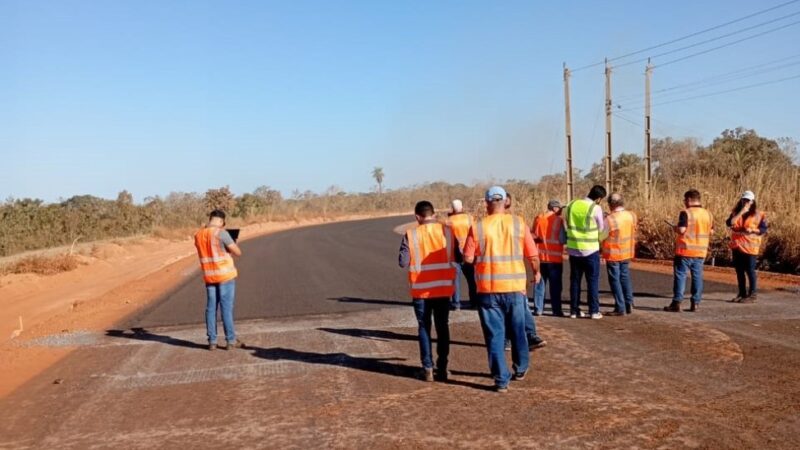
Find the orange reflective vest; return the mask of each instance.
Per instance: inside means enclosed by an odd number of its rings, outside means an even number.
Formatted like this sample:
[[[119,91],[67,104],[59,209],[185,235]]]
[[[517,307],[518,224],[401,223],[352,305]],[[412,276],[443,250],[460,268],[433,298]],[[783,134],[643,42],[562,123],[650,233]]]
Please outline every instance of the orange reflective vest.
[[[412,298],[418,299],[439,298],[450,298],[454,293],[456,276],[452,232],[450,228],[439,223],[432,222],[420,225],[406,232],[410,252],[410,260],[408,270],[408,276]]]
[[[537,245],[540,261],[550,263],[558,263],[563,264],[563,252],[564,246],[561,242],[561,234],[563,227],[563,221],[560,215],[558,215],[551,211],[549,211],[540,215],[535,218],[532,232],[537,239]]]
[[[764,212],[758,212],[746,218],[740,216],[732,225],[732,230],[730,246],[731,249],[736,249],[744,253],[752,255],[759,255],[762,237],[759,233],[759,226],[761,222],[765,217]]]
[[[704,258],[707,256],[711,233],[713,225],[713,217],[710,212],[701,207],[690,207],[685,210],[688,217],[686,232],[676,237],[676,255],[684,257]]]
[[[469,230],[473,224],[473,219],[469,214],[463,213],[457,213],[449,217],[447,223],[451,228],[454,235],[458,242],[459,249],[463,254],[464,247]]]
[[[204,282],[207,284],[214,284],[223,283],[237,277],[238,273],[234,265],[233,258],[227,251],[219,238],[219,234],[223,229],[216,227],[209,227],[199,230],[195,235],[195,246],[197,250],[203,275]]]
[[[471,232],[478,248],[474,261],[477,289],[478,293],[495,293],[524,292],[526,288],[526,272],[523,253],[526,225],[521,217],[508,214],[494,214],[477,221]]]
[[[637,216],[632,212],[623,210],[612,213],[606,217],[609,229],[608,237],[602,243],[602,255],[605,260],[611,262],[625,261],[633,259],[635,254],[635,232],[637,224]]]

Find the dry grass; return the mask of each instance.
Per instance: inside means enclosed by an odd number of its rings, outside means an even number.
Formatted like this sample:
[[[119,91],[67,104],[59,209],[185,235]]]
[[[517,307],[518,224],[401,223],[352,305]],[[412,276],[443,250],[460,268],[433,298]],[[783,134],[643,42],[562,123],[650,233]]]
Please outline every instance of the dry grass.
[[[79,262],[78,258],[72,255],[57,255],[55,256],[32,256],[21,259],[3,268],[0,273],[5,274],[25,274],[30,273],[42,275],[52,275],[73,270],[79,266]]]

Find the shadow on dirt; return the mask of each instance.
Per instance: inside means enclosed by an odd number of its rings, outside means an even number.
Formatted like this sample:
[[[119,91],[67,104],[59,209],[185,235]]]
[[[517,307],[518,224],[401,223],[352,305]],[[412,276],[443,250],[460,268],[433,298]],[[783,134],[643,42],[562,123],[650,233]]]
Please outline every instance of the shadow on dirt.
[[[266,348],[247,346],[248,350],[252,350],[255,357],[273,361],[291,361],[303,363],[343,367],[385,375],[418,380],[421,368],[400,363],[396,361],[406,361],[406,358],[392,357],[387,358],[371,357],[358,357],[343,353],[316,353],[278,347]],[[482,390],[492,390],[491,386],[483,385],[462,380],[449,379],[446,384],[462,386]]]
[[[387,341],[397,340],[418,342],[418,336],[411,334],[403,334],[390,331],[362,329],[348,328],[344,329],[326,328],[318,328],[318,330],[341,335]],[[449,344],[472,347],[485,347],[485,345],[480,343],[475,343],[451,340]],[[433,343],[437,343],[437,339],[430,339]]]
[[[327,300],[336,301],[346,303],[357,303],[376,304],[392,306],[400,306],[411,307],[412,305],[411,301],[386,300],[384,299],[371,299],[351,297],[336,297],[332,298],[327,298]]]
[[[164,335],[153,334],[143,328],[131,328],[130,331],[116,329],[106,330],[106,336],[113,337],[137,340],[142,341],[157,342],[182,347],[200,349],[207,349],[207,345],[200,344],[190,341],[179,339]]]

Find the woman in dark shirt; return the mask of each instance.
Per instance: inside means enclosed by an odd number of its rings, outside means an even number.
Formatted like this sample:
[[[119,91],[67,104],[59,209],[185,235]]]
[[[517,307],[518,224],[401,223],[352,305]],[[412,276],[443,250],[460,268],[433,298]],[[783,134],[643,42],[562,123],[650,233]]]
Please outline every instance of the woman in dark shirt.
[[[767,231],[767,224],[766,215],[757,209],[754,192],[746,190],[735,206],[726,222],[731,231],[731,239],[730,248],[732,249],[734,266],[737,274],[738,290],[737,296],[730,301],[737,303],[754,303],[757,298],[756,260],[761,248],[762,237]],[[749,282],[750,286],[748,291],[745,277]]]

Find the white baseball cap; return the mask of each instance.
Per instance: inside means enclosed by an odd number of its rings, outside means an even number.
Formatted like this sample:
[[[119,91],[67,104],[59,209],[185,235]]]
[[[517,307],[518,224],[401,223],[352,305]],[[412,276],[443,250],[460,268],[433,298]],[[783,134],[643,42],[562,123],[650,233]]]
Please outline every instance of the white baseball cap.
[[[748,190],[744,192],[741,197],[742,199],[746,199],[752,201],[756,200],[755,199],[755,195],[752,191]]]
[[[462,201],[458,199],[454,199],[451,203],[452,208],[453,212],[462,212],[463,208],[463,206]]]

